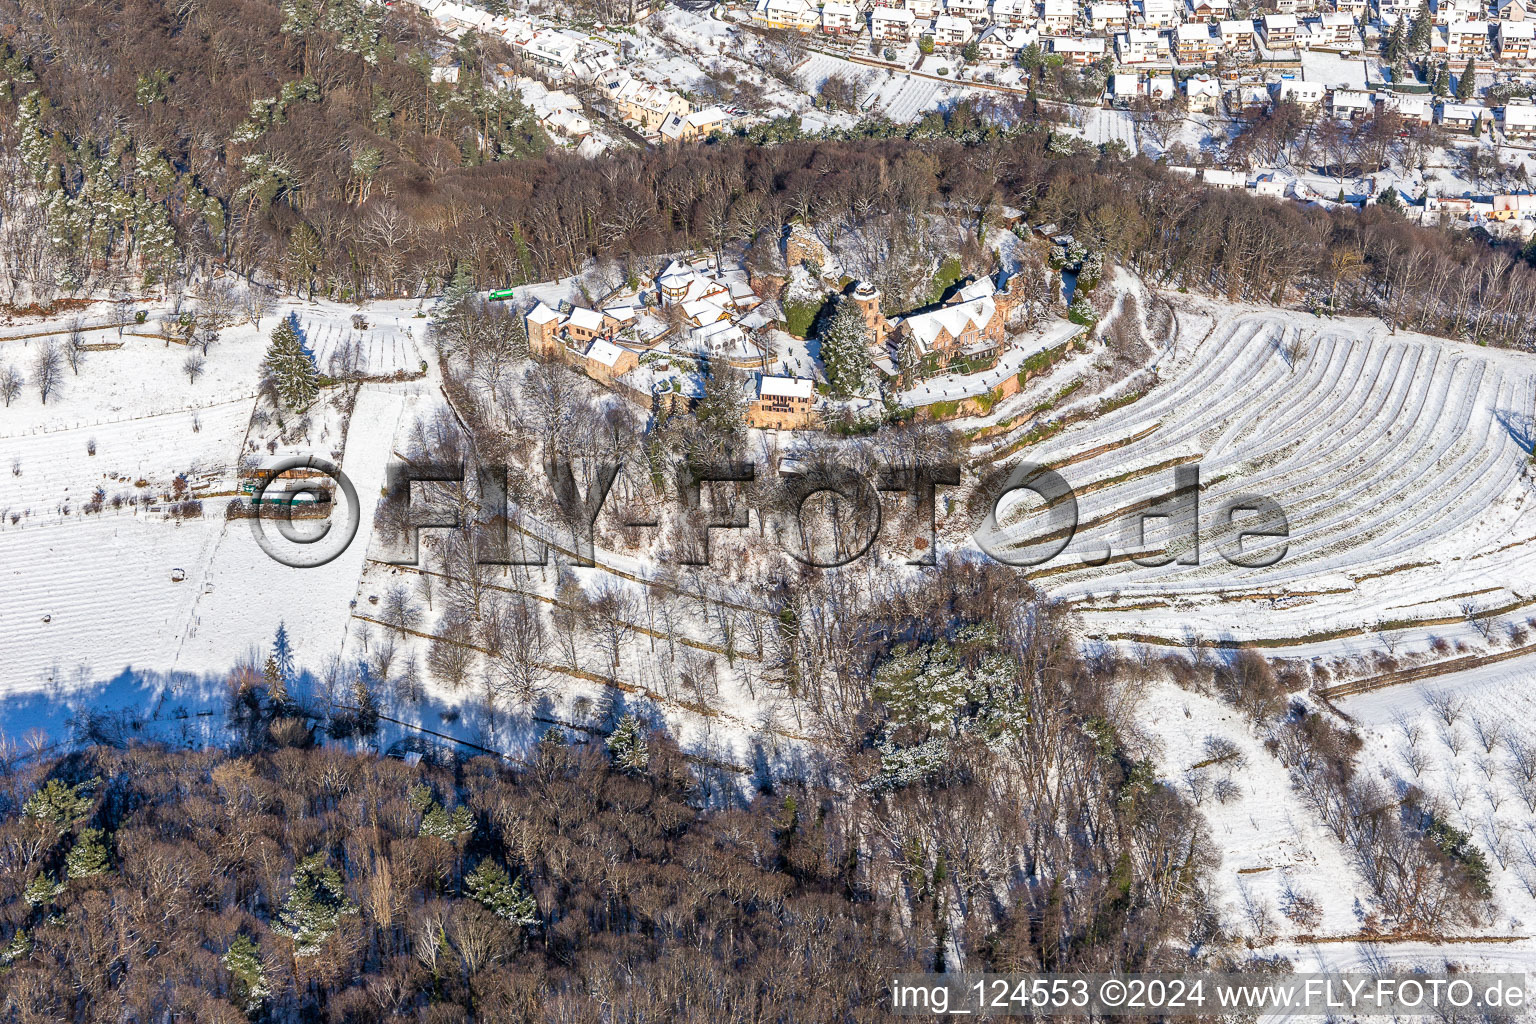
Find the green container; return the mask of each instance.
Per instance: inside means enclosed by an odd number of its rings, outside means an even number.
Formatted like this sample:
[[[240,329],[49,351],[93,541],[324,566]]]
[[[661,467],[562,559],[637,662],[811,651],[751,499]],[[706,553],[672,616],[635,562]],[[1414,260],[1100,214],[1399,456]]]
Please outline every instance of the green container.
[[[499,290],[493,290],[489,292],[487,297],[488,301],[505,301],[514,298],[514,289],[501,289]]]

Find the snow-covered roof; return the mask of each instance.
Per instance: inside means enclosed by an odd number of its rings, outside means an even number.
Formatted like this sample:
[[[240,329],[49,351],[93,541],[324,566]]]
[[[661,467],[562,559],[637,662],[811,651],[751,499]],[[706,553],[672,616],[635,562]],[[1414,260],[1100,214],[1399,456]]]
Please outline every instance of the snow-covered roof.
[[[995,282],[991,276],[983,276],[963,287],[957,294],[957,298],[961,301],[968,301],[986,296],[994,295],[997,290]]]
[[[1202,23],[1180,24],[1175,30],[1177,42],[1196,42],[1210,39],[1210,25]]]
[[[1219,24],[1219,32],[1224,37],[1233,36],[1252,35],[1254,30],[1252,20],[1222,20]]]
[[[613,368],[626,350],[608,340],[600,338],[593,341],[585,353],[585,357],[599,364]]]
[[[916,21],[916,15],[912,10],[904,8],[895,8],[877,7],[871,12],[872,23],[889,22],[894,22],[910,24]]]
[[[1504,108],[1504,122],[1506,126],[1514,125],[1525,126],[1536,126],[1536,105],[1509,103]]]
[[[1263,16],[1264,26],[1267,31],[1286,29],[1295,30],[1298,26],[1297,18],[1292,14],[1271,14]]]
[[[810,399],[814,393],[814,381],[804,378],[763,375],[759,382],[759,398],[782,397],[800,399]]]
[[[527,320],[532,323],[540,325],[559,320],[560,316],[558,311],[540,301],[535,306],[527,315]]]
[[[1509,39],[1531,39],[1536,38],[1536,24],[1528,21],[1518,22],[1500,22],[1499,27],[1500,38]]]
[[[583,307],[575,307],[567,319],[567,324],[584,330],[593,331],[599,330],[603,324],[603,315],[598,311]]]
[[[1449,103],[1440,104],[1441,119],[1468,120],[1478,120],[1484,115],[1484,108],[1472,105]]]
[[[930,312],[913,314],[904,319],[903,326],[924,350],[928,349],[944,330],[951,335],[958,338],[967,326],[984,327],[991,319],[995,311],[995,301],[990,295],[947,306]]]

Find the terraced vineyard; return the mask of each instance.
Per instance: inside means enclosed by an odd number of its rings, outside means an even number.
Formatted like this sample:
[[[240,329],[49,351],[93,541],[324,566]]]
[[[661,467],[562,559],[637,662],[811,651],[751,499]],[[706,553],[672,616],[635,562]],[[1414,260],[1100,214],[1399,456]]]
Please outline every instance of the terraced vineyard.
[[[1225,319],[1163,374],[1165,381],[1142,399],[1097,419],[1073,425],[1014,457],[1059,468],[1078,495],[1080,526],[1063,553],[1030,571],[1040,584],[1079,606],[1090,635],[1160,644],[1248,642],[1289,654],[1344,654],[1383,647],[1424,650],[1438,637],[1453,643],[1496,643],[1536,608],[1536,524],[1528,459],[1536,378],[1528,358],[1412,335],[1389,336],[1379,323],[1238,312]],[[1259,567],[1233,565],[1218,550],[1235,538],[1222,513],[1223,504],[1241,495],[1266,495],[1282,507],[1290,526],[1287,551],[1275,564]],[[1142,517],[1174,488],[1174,466],[1195,464],[1200,472],[1198,565],[1187,535],[1173,536],[1166,519],[1147,518],[1145,546],[1138,535]],[[1042,535],[1040,503],[1005,511],[999,536],[1018,542]],[[1170,565],[1152,566],[1130,560],[1138,552],[1171,557]]]

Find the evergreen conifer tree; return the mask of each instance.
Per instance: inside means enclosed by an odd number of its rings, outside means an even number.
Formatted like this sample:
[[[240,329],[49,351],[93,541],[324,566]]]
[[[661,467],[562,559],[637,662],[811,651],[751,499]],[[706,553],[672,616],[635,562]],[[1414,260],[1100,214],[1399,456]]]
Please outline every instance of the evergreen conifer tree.
[[[1474,61],[1469,58],[1461,74],[1458,78],[1456,86],[1456,98],[1464,102],[1472,100],[1475,92],[1475,82],[1476,74]]]
[[[467,895],[501,918],[522,927],[527,927],[539,923],[537,905],[532,895],[524,888],[520,879],[512,879],[506,870],[491,860],[487,859],[482,861],[465,878],[465,887]]]
[[[861,393],[867,386],[869,363],[869,332],[862,313],[854,302],[845,297],[839,299],[830,321],[820,335],[820,353],[833,392],[842,398]]]
[[[292,886],[274,923],[274,930],[291,937],[297,945],[297,956],[308,956],[318,952],[325,939],[337,929],[341,917],[355,913],[357,909],[346,896],[339,871],[324,864],[324,853],[316,853],[299,863],[292,877]]]
[[[82,830],[66,858],[66,871],[68,880],[91,877],[107,873],[111,869],[102,830],[92,828]]]
[[[640,722],[633,714],[626,713],[619,721],[614,731],[608,738],[606,744],[616,768],[627,773],[636,774],[644,771],[649,762],[649,752]]]
[[[266,979],[265,966],[260,958],[257,944],[248,936],[242,933],[236,936],[229,949],[222,958],[222,962],[233,978],[232,994],[234,999],[248,1015],[256,1013],[270,994]]]
[[[304,348],[291,316],[279,322],[273,332],[263,365],[267,378],[283,405],[295,410],[304,408],[312,402],[318,393],[319,375],[312,357]]]

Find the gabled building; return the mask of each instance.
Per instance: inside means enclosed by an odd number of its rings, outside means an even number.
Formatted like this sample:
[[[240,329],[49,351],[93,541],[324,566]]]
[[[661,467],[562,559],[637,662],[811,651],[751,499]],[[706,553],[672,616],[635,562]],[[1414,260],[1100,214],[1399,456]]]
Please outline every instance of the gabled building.
[[[942,15],[934,19],[932,34],[936,45],[954,47],[961,47],[971,39],[974,34],[974,29],[969,20],[959,17]]]
[[[809,429],[815,423],[814,406],[815,396],[814,381],[804,378],[762,375],[757,379],[753,396],[747,407],[745,418],[748,426],[758,429],[786,430]]]
[[[1495,9],[1496,19],[1501,22],[1522,22],[1530,19],[1531,12],[1529,0],[1498,0]]]
[[[1074,66],[1082,67],[1094,63],[1102,58],[1106,51],[1106,40],[1102,37],[1056,37],[1051,40],[1052,46],[1052,53],[1061,54],[1066,61]]]
[[[1437,122],[1447,130],[1471,133],[1475,133],[1479,130],[1481,120],[1485,113],[1485,108],[1468,104],[1442,103],[1437,110]]]
[[[1505,105],[1501,121],[1501,128],[1506,139],[1524,141],[1536,140],[1536,104],[1511,102]]]
[[[1033,24],[1036,19],[1036,6],[1033,0],[992,0],[990,7],[991,20],[994,25],[1013,28],[1022,27]]]
[[[1115,42],[1118,61],[1124,65],[1136,65],[1154,63],[1166,63],[1169,58],[1170,49],[1168,37],[1154,30],[1133,28],[1122,34],[1117,36]]]
[[[1215,23],[1231,17],[1231,0],[1187,0],[1186,20],[1195,22],[1208,23]]]
[[[1220,39],[1212,32],[1212,26],[1205,23],[1186,23],[1175,29],[1173,40],[1174,53],[1180,64],[1193,65],[1208,63],[1214,60],[1221,51]]]
[[[1041,23],[1042,31],[1047,34],[1065,34],[1071,31],[1076,21],[1076,6],[1073,0],[1044,0],[1041,11]]]
[[[1298,22],[1294,14],[1271,14],[1263,17],[1260,31],[1266,47],[1271,50],[1282,49],[1291,49],[1295,47],[1298,28]]]
[[[1520,21],[1499,21],[1496,30],[1496,54],[1500,61],[1523,61],[1530,58],[1536,34],[1536,21]]]
[[[1239,56],[1248,56],[1256,52],[1257,44],[1253,21],[1246,19],[1230,20],[1219,21],[1218,32],[1222,50],[1230,55]]]
[[[824,33],[835,35],[851,35],[859,33],[864,28],[864,15],[852,4],[832,2],[824,5],[821,12],[821,26]]]
[[[1088,26],[1091,31],[1102,33],[1113,33],[1123,31],[1129,27],[1130,18],[1128,5],[1122,3],[1095,3],[1088,7]]]
[[[1159,29],[1170,28],[1180,23],[1183,18],[1183,4],[1178,0],[1139,0],[1136,9],[1136,20],[1139,27],[1151,29]]]
[[[904,43],[910,41],[915,30],[916,20],[913,11],[903,8],[875,7],[871,13],[871,35],[875,40]]]

